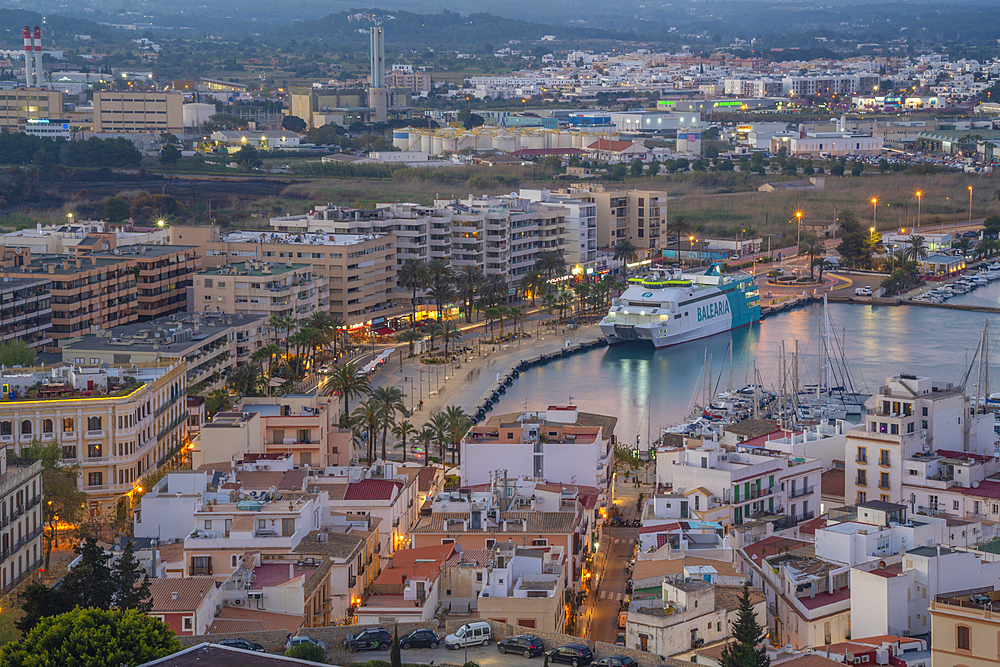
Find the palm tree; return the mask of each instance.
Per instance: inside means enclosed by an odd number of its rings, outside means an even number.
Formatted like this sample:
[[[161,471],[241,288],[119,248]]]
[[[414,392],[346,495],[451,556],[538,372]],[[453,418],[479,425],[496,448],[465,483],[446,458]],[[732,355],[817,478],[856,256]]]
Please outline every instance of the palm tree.
[[[409,419],[403,419],[394,423],[392,427],[392,434],[401,440],[402,456],[402,462],[406,463],[407,439],[415,437],[418,432]]]
[[[807,237],[802,240],[798,250],[798,255],[804,255],[808,256],[810,264],[810,279],[814,278],[812,261],[817,257],[826,254],[825,246],[816,237]]]
[[[493,330],[493,323],[500,315],[500,309],[497,307],[489,307],[484,310],[484,316],[486,320],[489,327],[491,334]]]
[[[281,348],[272,342],[254,351],[251,355],[251,361],[259,362],[266,361],[266,375],[270,378],[273,359],[281,354]]]
[[[691,223],[684,215],[676,215],[668,222],[668,228],[676,237],[676,256],[678,264],[680,264],[680,247],[681,237],[687,235],[693,228]]]
[[[567,266],[566,261],[561,252],[554,250],[550,251],[544,251],[536,255],[534,267],[540,273],[549,280],[560,277],[565,276],[567,272]]]
[[[339,368],[330,376],[330,386],[332,390],[340,395],[343,402],[343,417],[346,421],[348,414],[348,405],[351,398],[367,394],[370,389],[370,380],[361,370],[357,363],[349,363]]]
[[[400,268],[397,277],[397,282],[399,287],[411,291],[411,328],[415,327],[416,297],[418,291],[427,287],[429,282],[430,276],[427,265],[423,260],[417,259],[407,259]]]
[[[260,364],[255,362],[250,362],[236,367],[229,372],[227,384],[231,390],[240,396],[261,396],[264,383],[264,375],[263,370]]]
[[[415,342],[423,339],[423,335],[418,330],[409,330],[403,332],[396,337],[399,342],[404,342],[409,344],[409,356],[414,356]]]
[[[380,387],[375,389],[371,393],[371,399],[379,403],[382,408],[382,461],[386,460],[386,440],[389,428],[395,417],[396,413],[405,414],[406,410],[402,400],[405,396],[401,389],[393,387]]]
[[[444,412],[437,412],[431,416],[428,425],[433,435],[433,441],[438,444],[439,452],[439,456],[442,467],[445,465],[445,448],[450,438],[450,425],[448,417]]]
[[[556,297],[556,305],[559,311],[559,316],[562,320],[564,312],[571,306],[574,299],[573,294],[568,291],[562,290]]]
[[[912,258],[915,262],[927,257],[928,253],[925,241],[925,237],[918,235],[911,235],[907,241],[908,245],[904,248],[904,252],[908,258]]]
[[[628,264],[633,264],[638,261],[638,255],[635,246],[627,240],[624,239],[617,242],[614,248],[614,252],[613,259],[621,262],[626,265],[626,274]]]
[[[545,277],[535,268],[531,268],[522,278],[520,285],[522,291],[531,291],[532,307],[535,307],[535,299],[538,293],[544,293],[547,289],[548,283]]]
[[[429,348],[432,352],[434,348],[434,342],[435,338],[440,336],[444,331],[444,325],[436,321],[432,321],[424,326],[424,330],[429,340]]]
[[[415,443],[423,445],[424,453],[425,466],[429,466],[429,454],[432,444],[435,440],[435,431],[430,425],[425,424],[421,430],[413,437]]]
[[[456,458],[458,454],[460,442],[465,436],[473,425],[473,421],[464,411],[461,407],[453,405],[447,407],[444,413],[447,423],[448,442],[452,448],[452,466],[456,465]]]
[[[505,277],[500,274],[488,274],[482,287],[482,296],[484,301],[490,305],[496,305],[501,304],[506,301],[509,293],[509,289]]]
[[[583,310],[584,302],[589,296],[591,292],[591,286],[586,283],[582,283],[575,286],[573,290],[580,302],[581,309]]]
[[[993,191],[991,198],[991,200],[995,201],[1000,202],[1000,188],[998,188]]]
[[[449,341],[457,341],[461,339],[463,334],[451,321],[445,321],[441,337],[444,342],[444,356],[448,357],[448,345]]]
[[[508,317],[513,321],[515,334],[516,336],[519,327],[527,317],[526,313],[519,307],[510,307],[507,312]]]
[[[972,247],[972,241],[968,238],[961,238],[957,243],[953,244],[952,248],[960,253],[963,258],[967,256]]]
[[[451,287],[455,281],[455,273],[446,260],[440,258],[436,258],[427,263],[428,283],[431,289],[429,296],[434,299],[437,307],[437,320],[442,319],[444,303],[454,297]]]
[[[358,424],[365,428],[365,440],[367,448],[367,453],[366,460],[370,465],[374,457],[377,440],[378,427],[383,423],[384,415],[384,408],[380,401],[370,397],[369,399],[361,403],[352,413]]]
[[[467,323],[472,323],[472,316],[473,302],[483,283],[485,278],[483,273],[477,266],[471,265],[463,266],[458,273],[456,279],[456,287],[464,302],[465,318]]]
[[[275,329],[276,332],[281,329],[285,329],[285,356],[288,357],[289,340],[289,336],[292,329],[298,326],[298,322],[292,316],[272,316],[270,323],[271,327]]]
[[[810,265],[819,269],[818,281],[822,281],[824,271],[831,269],[834,265],[824,257],[817,257],[811,261]]]

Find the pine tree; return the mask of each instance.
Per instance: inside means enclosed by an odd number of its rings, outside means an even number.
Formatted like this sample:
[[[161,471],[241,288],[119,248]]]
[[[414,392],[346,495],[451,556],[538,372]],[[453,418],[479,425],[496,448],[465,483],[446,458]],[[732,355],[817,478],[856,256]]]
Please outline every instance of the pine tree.
[[[764,631],[757,621],[756,613],[753,609],[750,600],[749,586],[744,584],[740,600],[740,605],[736,621],[732,624],[732,641],[723,648],[720,661],[721,667],[769,667],[770,661],[762,644],[764,636]]]
[[[114,606],[120,610],[135,609],[144,613],[151,612],[153,605],[151,594],[149,577],[134,556],[133,544],[131,540],[126,539],[123,552],[111,572],[112,587],[114,595]]]
[[[112,575],[108,562],[110,558],[92,537],[87,537],[82,546],[75,547],[74,551],[82,557],[80,562],[64,577],[59,589],[65,597],[70,608],[77,607],[87,608],[94,607],[105,610],[110,609],[113,600]]]
[[[390,667],[402,667],[400,648],[400,643],[398,631],[398,624],[394,626],[393,636],[393,640],[390,655]]]

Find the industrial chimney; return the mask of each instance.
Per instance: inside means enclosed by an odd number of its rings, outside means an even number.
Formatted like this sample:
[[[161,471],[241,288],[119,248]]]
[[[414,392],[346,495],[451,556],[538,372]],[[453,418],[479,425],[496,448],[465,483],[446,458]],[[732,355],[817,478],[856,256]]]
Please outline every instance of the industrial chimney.
[[[39,26],[35,25],[34,30],[34,71],[37,87],[41,87],[43,84],[42,47],[42,32]]]
[[[25,58],[25,79],[27,87],[33,87],[34,81],[32,67],[32,46],[31,35],[32,35],[30,26],[25,25],[23,31]]]

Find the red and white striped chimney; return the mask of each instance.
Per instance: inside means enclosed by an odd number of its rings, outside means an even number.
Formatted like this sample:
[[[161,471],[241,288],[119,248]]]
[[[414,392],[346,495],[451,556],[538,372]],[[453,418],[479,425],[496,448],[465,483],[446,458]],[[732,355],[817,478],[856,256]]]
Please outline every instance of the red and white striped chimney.
[[[25,76],[26,86],[31,87],[34,85],[34,79],[32,69],[32,48],[31,35],[32,35],[30,26],[26,25],[23,30],[25,58]]]
[[[34,55],[35,59],[34,64],[34,72],[37,86],[41,87],[43,83],[42,47],[42,32],[39,26],[34,26]]]

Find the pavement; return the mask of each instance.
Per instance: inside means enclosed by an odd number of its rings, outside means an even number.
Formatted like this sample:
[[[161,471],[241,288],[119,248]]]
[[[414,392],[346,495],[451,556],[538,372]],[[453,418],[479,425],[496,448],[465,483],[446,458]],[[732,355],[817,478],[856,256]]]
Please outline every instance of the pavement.
[[[437,649],[424,648],[420,649],[400,650],[402,664],[457,665],[463,665],[466,661],[466,649],[452,650],[445,649],[442,643]],[[488,647],[476,646],[468,648],[468,661],[472,661],[483,667],[507,667],[514,662],[535,663],[540,666],[544,660],[542,656],[526,659],[522,656],[500,654],[493,640]],[[360,663],[375,660],[389,661],[391,650],[381,651],[361,651],[354,654],[356,662]],[[440,633],[442,640],[444,635]]]

